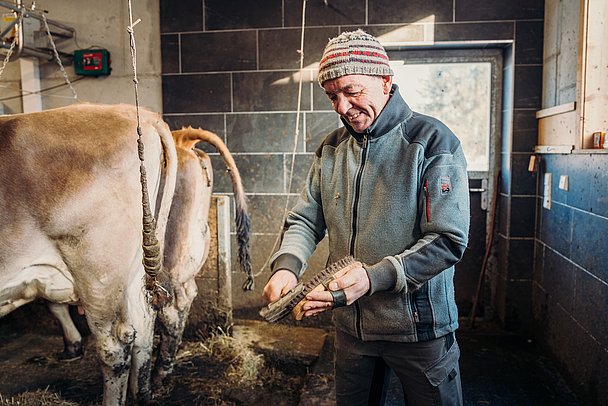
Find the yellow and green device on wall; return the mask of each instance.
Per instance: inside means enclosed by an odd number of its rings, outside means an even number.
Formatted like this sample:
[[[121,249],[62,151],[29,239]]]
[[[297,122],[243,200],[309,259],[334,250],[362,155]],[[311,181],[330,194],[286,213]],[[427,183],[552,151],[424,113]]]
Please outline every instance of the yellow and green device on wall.
[[[111,70],[110,63],[111,65],[110,55],[109,51],[105,49],[83,49],[74,51],[74,65],[75,73],[79,75],[92,76],[96,76],[109,75]]]

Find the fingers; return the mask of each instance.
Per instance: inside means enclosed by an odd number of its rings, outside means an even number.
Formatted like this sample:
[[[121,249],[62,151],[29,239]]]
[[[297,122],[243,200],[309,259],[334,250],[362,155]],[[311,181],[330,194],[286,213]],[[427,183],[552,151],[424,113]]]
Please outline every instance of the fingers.
[[[268,303],[274,302],[291,290],[297,285],[297,277],[291,272],[287,270],[279,270],[272,276],[264,288],[263,293],[263,297],[266,301]]]

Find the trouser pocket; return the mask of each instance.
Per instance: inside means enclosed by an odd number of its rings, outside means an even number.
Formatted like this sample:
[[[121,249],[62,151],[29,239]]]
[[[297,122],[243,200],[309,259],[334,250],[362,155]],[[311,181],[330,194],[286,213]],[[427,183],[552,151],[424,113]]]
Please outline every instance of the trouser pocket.
[[[446,343],[451,344],[447,352],[439,359],[425,370],[424,373],[431,385],[437,389],[437,395],[436,404],[441,405],[463,405],[459,366],[459,362],[460,352],[458,344],[454,338],[452,332],[445,337]]]

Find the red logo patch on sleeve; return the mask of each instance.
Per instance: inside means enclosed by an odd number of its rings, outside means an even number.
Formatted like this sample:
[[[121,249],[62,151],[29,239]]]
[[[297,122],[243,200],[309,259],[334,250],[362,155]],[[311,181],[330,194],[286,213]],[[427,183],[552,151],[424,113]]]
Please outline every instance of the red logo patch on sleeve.
[[[450,178],[449,176],[442,176],[441,179],[441,194],[443,195],[449,193],[451,189],[451,185]]]

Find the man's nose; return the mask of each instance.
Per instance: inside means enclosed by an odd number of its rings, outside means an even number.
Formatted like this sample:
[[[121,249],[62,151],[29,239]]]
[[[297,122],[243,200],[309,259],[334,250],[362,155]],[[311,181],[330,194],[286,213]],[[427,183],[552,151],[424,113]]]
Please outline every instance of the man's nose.
[[[337,95],[334,104],[334,108],[337,113],[341,115],[346,115],[346,114],[352,106],[348,100],[347,98],[342,95]]]

